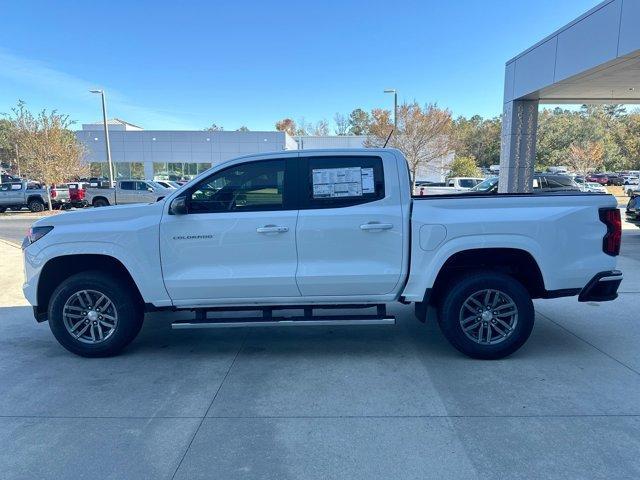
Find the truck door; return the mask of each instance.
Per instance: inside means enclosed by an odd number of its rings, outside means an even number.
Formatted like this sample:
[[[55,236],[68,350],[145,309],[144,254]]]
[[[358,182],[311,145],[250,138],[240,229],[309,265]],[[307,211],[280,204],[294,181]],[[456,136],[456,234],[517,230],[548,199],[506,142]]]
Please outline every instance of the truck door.
[[[330,156],[319,154],[302,159],[299,183],[301,190],[297,234],[298,259],[297,284],[303,296],[382,295],[392,293],[400,281],[403,258],[403,217],[399,186],[399,177],[395,157],[387,153],[368,156]],[[383,162],[382,155],[389,155],[387,162]]]
[[[118,181],[115,189],[116,195],[116,203],[120,204],[137,203],[136,186],[136,181]]]
[[[142,181],[136,181],[136,191],[137,201],[141,203],[151,203],[156,201],[159,194],[155,192],[154,188],[146,182]]]
[[[202,304],[219,302],[225,299],[246,299],[286,297],[300,297],[295,278],[297,259],[295,237],[298,212],[295,195],[295,165],[296,156],[271,157],[234,164],[203,179],[185,192],[188,213],[179,215],[164,213],[160,230],[160,246],[164,281],[169,294],[176,304],[193,302]]]

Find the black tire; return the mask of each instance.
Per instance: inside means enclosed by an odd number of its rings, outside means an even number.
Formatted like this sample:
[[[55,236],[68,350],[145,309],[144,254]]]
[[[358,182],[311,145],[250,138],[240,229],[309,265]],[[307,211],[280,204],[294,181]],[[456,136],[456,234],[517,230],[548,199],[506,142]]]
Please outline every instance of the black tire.
[[[54,292],[49,303],[48,315],[50,329],[60,344],[69,351],[78,355],[86,357],[105,357],[117,355],[130,343],[134,340],[142,327],[144,315],[142,306],[127,283],[117,278],[99,271],[89,271],[76,274],[63,281]],[[71,334],[65,324],[63,314],[64,304],[78,292],[83,290],[90,290],[106,295],[113,304],[117,314],[117,322],[112,334],[99,343],[84,343]]]
[[[449,289],[440,305],[438,320],[442,332],[449,342],[459,351],[470,357],[478,359],[498,359],[506,357],[519,349],[526,341],[532,332],[535,316],[533,304],[530,295],[523,285],[511,276],[496,272],[476,273],[451,281]],[[488,332],[482,328],[490,329],[498,335],[496,327],[508,332],[506,337],[497,343],[479,343],[477,337],[483,338],[483,334],[476,335],[475,341],[464,332],[461,323],[476,315],[481,315],[480,310],[476,313],[470,313],[467,307],[464,307],[465,302],[473,295],[488,290],[502,292],[502,300],[509,299],[516,305],[516,315],[511,320],[515,319],[512,330],[508,330],[492,315],[495,311],[487,312],[491,319],[484,321],[484,317],[479,316],[464,325],[468,328],[482,320],[477,332],[473,329],[468,332],[472,336],[482,331],[488,336]],[[488,309],[500,309],[502,304],[495,304]],[[464,315],[468,315],[467,319],[463,319]]]
[[[44,203],[40,200],[36,199],[31,199],[28,204],[28,208],[31,212],[36,213],[44,211],[45,207]]]
[[[97,208],[100,207],[104,207],[109,206],[109,201],[103,198],[96,198],[98,199],[94,199],[92,203],[93,207]]]

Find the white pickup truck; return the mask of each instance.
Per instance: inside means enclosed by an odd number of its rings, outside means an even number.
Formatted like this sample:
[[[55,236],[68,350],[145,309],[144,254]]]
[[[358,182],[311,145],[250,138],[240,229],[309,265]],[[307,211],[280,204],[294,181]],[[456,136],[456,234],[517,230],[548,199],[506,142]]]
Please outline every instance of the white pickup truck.
[[[433,185],[426,183],[416,187],[413,194],[419,196],[426,195],[438,195],[454,193],[468,191],[480,183],[485,179],[474,177],[451,177],[443,184],[439,186]]]
[[[48,321],[55,338],[67,349],[82,356],[107,356],[121,351],[139,333],[145,312],[161,310],[194,310],[194,319],[176,321],[173,328],[204,328],[265,326],[394,324],[395,318],[386,314],[387,302],[414,303],[417,318],[424,323],[428,305],[436,306],[442,333],[458,350],[474,358],[501,358],[517,350],[529,337],[535,320],[532,299],[579,295],[578,301],[613,301],[623,274],[615,268],[621,240],[620,214],[613,196],[578,192],[555,194],[489,194],[475,193],[411,198],[408,165],[400,152],[393,149],[360,149],[280,152],[243,157],[217,165],[157,203],[68,212],[36,221],[24,243],[26,281],[23,289],[38,321]],[[262,316],[236,319],[210,318],[209,313],[223,310],[262,312]],[[373,308],[372,314],[326,315],[334,309]]]

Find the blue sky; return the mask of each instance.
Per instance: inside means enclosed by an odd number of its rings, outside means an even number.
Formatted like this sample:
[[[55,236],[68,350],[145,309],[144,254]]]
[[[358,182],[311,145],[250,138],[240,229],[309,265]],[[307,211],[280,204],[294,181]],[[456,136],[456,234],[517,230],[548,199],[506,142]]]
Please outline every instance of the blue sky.
[[[6,112],[21,98],[33,109],[58,109],[79,123],[100,120],[99,98],[87,90],[98,87],[106,89],[110,117],[119,117],[149,129],[202,129],[214,122],[230,131],[246,124],[251,130],[272,130],[276,120],[287,116],[312,122],[322,119],[331,121],[335,112],[349,113],[353,108],[390,107],[392,97],[381,92],[387,87],[398,89],[400,101],[436,102],[457,115],[493,116],[500,113],[505,61],[595,5],[595,0],[375,1],[319,1],[311,5],[282,2],[201,1],[167,2],[160,1],[94,2],[0,1],[3,21],[0,31],[0,112]]]

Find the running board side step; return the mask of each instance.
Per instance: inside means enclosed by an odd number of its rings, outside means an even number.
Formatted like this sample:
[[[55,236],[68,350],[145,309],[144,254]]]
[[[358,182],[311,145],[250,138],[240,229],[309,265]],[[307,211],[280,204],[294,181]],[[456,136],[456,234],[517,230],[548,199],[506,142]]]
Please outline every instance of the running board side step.
[[[344,318],[335,317],[325,318],[320,317],[306,318],[274,318],[268,321],[257,319],[241,319],[230,321],[225,319],[202,321],[177,321],[172,324],[172,329],[203,329],[226,328],[269,327],[292,327],[325,326],[384,325],[395,325],[396,321],[395,317],[389,316],[390,317],[358,318],[352,318],[348,317]]]

